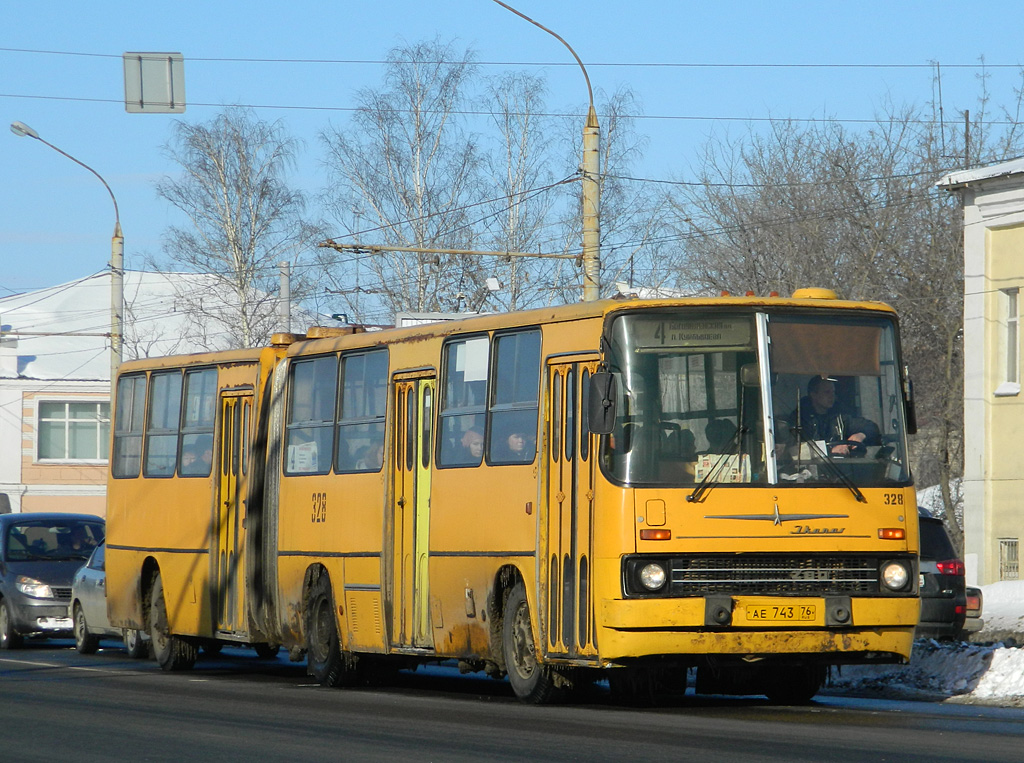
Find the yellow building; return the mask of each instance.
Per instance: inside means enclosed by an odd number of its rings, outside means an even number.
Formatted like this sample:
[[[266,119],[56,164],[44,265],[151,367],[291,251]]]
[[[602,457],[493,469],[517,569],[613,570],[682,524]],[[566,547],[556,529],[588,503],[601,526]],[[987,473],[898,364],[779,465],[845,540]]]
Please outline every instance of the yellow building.
[[[1021,394],[1021,289],[1024,284],[1024,158],[989,167],[950,173],[939,182],[939,187],[960,194],[964,205],[964,348],[965,358],[964,417],[965,425],[963,494],[964,506],[965,560],[969,583],[980,585],[1019,578],[1018,551],[1024,520],[1024,398]]]

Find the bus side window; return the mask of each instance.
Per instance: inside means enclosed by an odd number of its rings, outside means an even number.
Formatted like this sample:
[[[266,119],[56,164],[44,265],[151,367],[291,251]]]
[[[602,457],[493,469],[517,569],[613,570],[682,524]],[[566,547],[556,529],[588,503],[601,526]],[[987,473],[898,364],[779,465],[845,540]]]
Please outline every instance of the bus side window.
[[[298,361],[293,364],[289,393],[287,430],[285,452],[285,471],[289,474],[325,474],[331,469],[338,361],[334,354],[309,360]]]
[[[539,401],[541,334],[536,330],[499,335],[495,340],[495,359],[492,374],[492,395],[489,408],[488,446],[488,463],[499,464],[532,463],[535,457],[539,409]]]
[[[147,379],[145,375],[123,376],[118,380],[114,428],[114,438],[112,460],[112,473],[115,478],[133,478],[139,476],[142,452],[144,419]]]
[[[488,369],[489,340],[486,335],[448,342],[444,349],[443,377],[439,416],[438,462],[440,466],[475,466],[481,464],[484,447],[487,373]]]
[[[146,477],[168,477],[174,474],[176,467],[182,396],[182,373],[176,370],[171,372],[154,373],[151,380],[152,386],[149,403],[148,427],[146,435],[144,473]]]

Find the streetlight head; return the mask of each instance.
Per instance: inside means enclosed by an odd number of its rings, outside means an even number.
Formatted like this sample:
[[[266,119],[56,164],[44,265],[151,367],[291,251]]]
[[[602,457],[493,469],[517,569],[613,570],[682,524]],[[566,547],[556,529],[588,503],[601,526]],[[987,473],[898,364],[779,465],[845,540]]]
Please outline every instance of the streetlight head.
[[[38,139],[40,138],[39,134],[31,127],[19,121],[11,122],[10,129],[14,134],[22,137],[26,136]]]

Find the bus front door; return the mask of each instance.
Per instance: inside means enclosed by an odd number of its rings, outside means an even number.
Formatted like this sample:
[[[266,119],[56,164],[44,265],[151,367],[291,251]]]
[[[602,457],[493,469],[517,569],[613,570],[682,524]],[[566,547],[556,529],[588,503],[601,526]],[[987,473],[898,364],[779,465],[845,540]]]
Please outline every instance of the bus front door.
[[[548,461],[547,512],[544,537],[545,561],[542,570],[547,602],[542,602],[546,615],[546,649],[549,654],[583,658],[597,655],[594,631],[593,597],[591,591],[591,561],[593,557],[594,485],[596,461],[586,416],[590,376],[596,367],[596,359],[582,358],[570,361],[560,358],[548,366],[547,403],[548,449],[545,455]]]
[[[241,568],[244,558],[244,539],[242,527],[247,478],[246,465],[250,443],[249,435],[253,398],[252,391],[223,391],[220,398],[219,445],[214,463],[217,468],[217,480],[214,533],[216,542],[216,555],[211,576],[215,630],[220,633],[233,633],[244,627],[242,587],[244,583],[244,573]]]
[[[392,552],[393,564],[392,638],[393,646],[429,649],[433,647],[429,605],[429,553],[430,483],[432,452],[432,427],[435,384],[435,377],[395,379],[396,398],[395,469]]]

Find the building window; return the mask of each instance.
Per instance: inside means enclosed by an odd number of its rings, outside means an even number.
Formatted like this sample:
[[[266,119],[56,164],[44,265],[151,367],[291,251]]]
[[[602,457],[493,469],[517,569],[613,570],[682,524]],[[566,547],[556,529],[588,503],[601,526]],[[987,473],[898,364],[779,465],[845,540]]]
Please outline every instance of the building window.
[[[1019,568],[1018,561],[1018,539],[999,538],[999,580],[1017,580],[1019,576],[1018,572]]]
[[[1003,380],[995,392],[996,396],[1018,395],[1020,391],[1019,322],[1019,288],[1001,290],[1000,295],[1003,308],[1005,312],[1002,332],[1004,341],[1003,360],[1004,367]]]
[[[51,460],[102,461],[108,458],[110,423],[110,402],[56,401],[40,401],[38,406],[37,455],[39,460]]]

